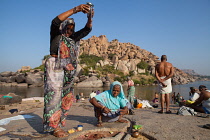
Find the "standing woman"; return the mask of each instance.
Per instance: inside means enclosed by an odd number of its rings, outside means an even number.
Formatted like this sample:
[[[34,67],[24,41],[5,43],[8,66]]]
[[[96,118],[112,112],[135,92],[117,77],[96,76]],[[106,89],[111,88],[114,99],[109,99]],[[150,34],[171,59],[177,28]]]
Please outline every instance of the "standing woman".
[[[128,85],[128,90],[127,88],[128,94],[128,100],[131,104],[133,108],[134,102],[135,89],[133,80],[131,80],[131,77],[127,77]]]
[[[50,39],[50,53],[51,57],[46,60],[45,67],[45,72],[44,83],[45,81],[44,90],[44,101],[43,126],[44,132],[52,132],[54,136],[59,137],[65,137],[69,135],[64,131],[61,127],[65,126],[66,116],[67,116],[67,112],[70,108],[74,100],[73,89],[73,80],[76,73],[79,51],[79,40],[89,34],[92,28],[92,19],[94,11],[87,17],[87,22],[84,28],[76,32],[75,31],[75,23],[73,19],[68,17],[78,12],[82,12],[85,14],[90,12],[90,6],[86,4],[82,4],[75,7],[57,16],[53,19],[51,24]]]

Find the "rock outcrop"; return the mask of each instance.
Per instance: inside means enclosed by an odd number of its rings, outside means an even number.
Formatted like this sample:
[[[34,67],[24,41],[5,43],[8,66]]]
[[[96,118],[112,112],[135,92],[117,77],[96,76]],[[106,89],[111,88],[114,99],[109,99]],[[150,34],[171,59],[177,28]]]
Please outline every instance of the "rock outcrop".
[[[21,103],[22,101],[22,97],[17,95],[13,93],[8,93],[7,95],[0,97],[0,105],[7,105],[15,103]]]
[[[105,60],[101,60],[96,64],[99,66],[109,65],[113,65],[115,69],[122,71],[126,76],[132,70],[134,74],[143,73],[147,72],[145,69],[141,69],[137,67],[137,64],[141,62],[142,61],[147,62],[149,66],[147,71],[149,71],[150,74],[154,75],[155,73],[155,66],[159,61],[160,63],[159,57],[148,51],[144,49],[141,49],[140,47],[130,43],[121,43],[116,39],[109,42],[105,35],[98,36],[100,37],[93,36],[90,38],[86,40],[81,40],[81,49],[80,54],[96,55],[96,56],[105,58],[103,59]],[[175,73],[172,79],[173,84],[185,84],[190,82],[194,82],[197,78],[189,74],[188,74],[177,68],[175,68]]]

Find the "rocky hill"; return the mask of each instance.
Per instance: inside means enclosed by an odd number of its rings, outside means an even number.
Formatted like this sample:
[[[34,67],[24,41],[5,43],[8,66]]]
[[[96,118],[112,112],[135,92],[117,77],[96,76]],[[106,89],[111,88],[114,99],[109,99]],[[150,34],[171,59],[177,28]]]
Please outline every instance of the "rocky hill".
[[[160,63],[159,57],[148,51],[140,48],[140,47],[135,45],[131,43],[122,43],[120,42],[116,39],[109,42],[106,36],[102,35],[98,37],[94,36],[86,40],[81,40],[81,44],[80,53],[81,54],[95,55],[104,58],[104,61],[100,60],[97,65],[101,66],[108,65],[113,65],[115,69],[122,71],[125,75],[130,73],[129,72],[129,71],[133,71],[135,75],[139,74],[140,73],[145,73],[146,69],[141,69],[137,67],[137,64],[142,61],[143,61],[149,64],[148,70],[150,74],[154,75],[155,70],[155,66],[159,61]],[[174,76],[172,80],[174,85],[175,84],[185,84],[189,82],[192,82],[196,80],[196,77],[194,77],[177,68],[175,68],[175,72]]]

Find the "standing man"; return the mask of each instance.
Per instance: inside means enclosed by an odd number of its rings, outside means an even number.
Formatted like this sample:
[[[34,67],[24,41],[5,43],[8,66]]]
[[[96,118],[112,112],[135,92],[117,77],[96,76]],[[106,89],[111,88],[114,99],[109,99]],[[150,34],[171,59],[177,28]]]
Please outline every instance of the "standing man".
[[[84,28],[76,32],[75,31],[75,23],[73,19],[68,17],[78,12],[82,12],[85,14],[90,13],[91,9],[90,5],[84,4],[75,7],[67,11],[62,13],[54,18],[52,21],[50,31],[50,53],[51,57],[48,58],[45,63],[44,84],[44,105],[43,122],[43,126],[44,132],[52,132],[54,136],[59,137],[65,137],[69,135],[62,128],[65,124],[67,113],[71,106],[74,100],[73,89],[73,82],[77,67],[79,51],[79,40],[89,34],[92,28],[92,20],[93,12],[87,16],[87,22]]]
[[[159,83],[159,87],[161,96],[161,110],[157,112],[159,113],[163,113],[164,108],[164,104],[166,101],[166,113],[171,113],[170,108],[169,110],[170,99],[169,95],[172,91],[171,77],[172,77],[174,73],[174,69],[172,64],[168,62],[167,61],[167,57],[166,55],[162,55],[161,57],[161,61],[160,63],[156,65],[155,70],[155,75]]]

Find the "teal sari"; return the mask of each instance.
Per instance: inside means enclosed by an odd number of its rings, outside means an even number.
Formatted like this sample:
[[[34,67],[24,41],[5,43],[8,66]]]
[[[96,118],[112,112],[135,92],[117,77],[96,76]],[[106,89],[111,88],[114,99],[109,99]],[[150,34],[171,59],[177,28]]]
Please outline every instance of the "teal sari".
[[[95,96],[96,100],[101,103],[112,111],[116,111],[120,109],[121,108],[125,107],[128,101],[127,100],[125,97],[123,89],[121,83],[117,81],[116,81],[112,83],[110,87],[110,90],[105,91],[101,93],[100,94]],[[115,98],[112,94],[113,88],[115,85],[119,85],[121,89],[121,90],[118,96],[116,97]]]

